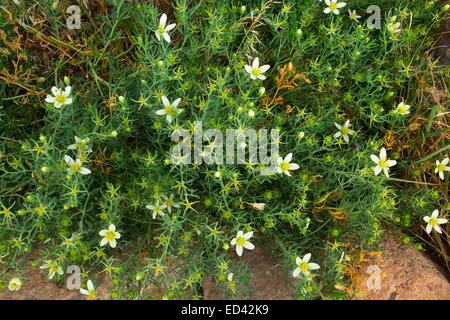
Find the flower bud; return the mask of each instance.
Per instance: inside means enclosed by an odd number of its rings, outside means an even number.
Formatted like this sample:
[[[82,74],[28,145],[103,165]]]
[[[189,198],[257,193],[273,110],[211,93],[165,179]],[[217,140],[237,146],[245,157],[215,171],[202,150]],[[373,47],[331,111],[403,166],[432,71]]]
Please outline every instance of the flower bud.
[[[260,96],[263,96],[264,95],[266,91],[265,87],[260,87],[258,92]]]
[[[139,281],[143,279],[144,275],[142,272],[140,272],[136,274],[136,280]]]

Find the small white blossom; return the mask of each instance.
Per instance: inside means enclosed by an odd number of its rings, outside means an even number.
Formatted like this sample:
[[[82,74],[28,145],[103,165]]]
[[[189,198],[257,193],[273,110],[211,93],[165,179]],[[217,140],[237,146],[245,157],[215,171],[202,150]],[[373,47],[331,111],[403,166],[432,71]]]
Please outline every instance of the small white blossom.
[[[337,15],[339,14],[339,8],[342,8],[346,6],[346,3],[344,2],[338,2],[338,0],[325,0],[325,2],[328,7],[324,9],[324,11],[323,12],[327,14],[331,12],[332,12]]]
[[[349,135],[354,135],[355,132],[349,128],[351,127],[350,120],[348,120],[343,124],[345,125],[340,125],[336,123],[334,123],[334,124],[339,131],[333,136],[336,138],[343,137],[345,142],[349,143]]]
[[[110,247],[115,248],[117,244],[117,243],[116,239],[120,239],[121,235],[120,233],[116,232],[116,228],[114,224],[110,224],[108,229],[101,230],[98,234],[104,238],[100,241],[100,246],[103,246],[109,243]]]
[[[406,115],[410,113],[410,105],[407,105],[403,102],[401,102],[397,107],[395,111],[397,113],[401,115]]]
[[[79,173],[85,175],[92,173],[90,172],[92,171],[84,167],[82,167],[82,163],[80,159],[77,159],[75,160],[70,157],[71,156],[65,155],[64,158],[65,161],[68,166],[68,171],[71,173]]]
[[[84,295],[87,295],[88,300],[96,300],[96,291],[93,284],[91,280],[88,280],[87,283],[87,290],[82,288],[80,288],[80,293]]]
[[[53,96],[49,95],[48,94],[45,100],[45,101],[52,104],[58,109],[65,105],[67,105],[71,104],[73,100],[70,96],[71,91],[71,87],[67,86],[64,91],[56,87],[52,87],[51,91],[52,91]]]
[[[155,34],[158,40],[161,40],[161,36],[165,41],[169,43],[171,42],[171,39],[168,33],[170,31],[175,28],[176,24],[170,24],[166,26],[167,20],[167,15],[165,14],[163,14],[160,19],[158,28],[155,32]]]
[[[302,259],[299,257],[296,258],[296,262],[297,268],[293,271],[293,275],[296,279],[297,278],[299,277],[300,273],[302,273],[306,276],[308,276],[309,275],[311,270],[316,270],[320,268],[319,264],[313,263],[309,263],[309,261],[311,257],[311,253],[307,253]]]
[[[75,144],[73,144],[69,145],[67,149],[74,150],[84,151],[90,141],[90,139],[89,138],[81,139],[79,137],[75,136],[74,138],[75,140]],[[87,152],[92,152],[92,148],[88,147]]]
[[[360,17],[362,16],[359,16],[356,12],[356,10],[350,11],[352,10],[348,10],[350,19],[358,22],[358,19],[362,18]]]
[[[259,210],[261,211],[265,209],[266,204],[264,203],[250,203],[250,204],[254,209]]]
[[[182,112],[182,110],[178,108],[178,104],[181,102],[181,98],[176,99],[173,103],[170,103],[166,96],[162,96],[162,102],[164,106],[164,108],[156,111],[156,114],[161,116],[166,115],[166,120],[170,123],[171,123],[173,118],[177,115]]]
[[[296,170],[299,168],[298,164],[294,163],[291,163],[292,157],[292,153],[290,153],[283,159],[282,157],[278,157],[277,161],[278,165],[277,169],[277,173],[283,173],[287,175],[287,176],[291,176],[290,170]]]
[[[159,204],[159,202],[158,202],[154,205],[146,205],[146,208],[154,212],[152,216],[154,220],[155,219],[157,215],[164,216],[165,214],[163,210],[167,208],[166,204]]]
[[[450,171],[450,167],[446,165],[449,163],[449,158],[447,157],[448,158],[444,158],[441,163],[439,160],[436,160],[436,164],[435,173],[438,174],[441,180],[444,180],[444,172],[446,171]]]
[[[170,214],[172,209],[173,208],[179,208],[180,206],[179,204],[174,201],[173,197],[174,197],[172,193],[169,197],[163,195],[164,200],[163,202],[167,209]]]
[[[46,260],[44,265],[41,266],[40,269],[48,269],[49,271],[49,273],[48,278],[52,280],[55,275],[55,274],[62,275],[64,274],[64,272],[62,268],[56,261],[52,260]]]
[[[8,288],[11,291],[17,291],[21,288],[22,284],[22,282],[19,277],[14,277],[9,281]]]
[[[435,209],[432,213],[431,218],[430,216],[426,216],[422,219],[427,223],[426,229],[426,231],[429,235],[433,229],[438,233],[442,233],[442,229],[438,225],[447,223],[448,221],[447,219],[439,218],[439,211]]]
[[[259,64],[259,59],[257,56],[253,61],[252,66],[248,65],[244,66],[245,71],[250,74],[250,78],[253,80],[259,79],[260,80],[265,80],[266,78],[267,77],[262,74],[265,73],[270,67],[270,65],[264,65],[260,67]]]
[[[238,231],[237,236],[231,240],[231,245],[236,245],[236,252],[238,256],[242,256],[243,251],[243,247],[249,250],[253,250],[255,247],[253,244],[248,241],[253,235],[253,232],[248,232],[244,234],[243,231]]]
[[[378,165],[374,167],[374,171],[375,175],[378,175],[382,170],[386,176],[387,177],[389,177],[389,168],[397,164],[396,160],[391,160],[387,159],[387,155],[384,147],[380,150],[380,154],[379,157],[375,155],[371,155],[370,157],[372,160],[374,162]]]
[[[399,33],[401,30],[401,26],[400,22],[396,22],[398,23],[389,23],[387,27],[389,32],[395,34],[395,33]]]

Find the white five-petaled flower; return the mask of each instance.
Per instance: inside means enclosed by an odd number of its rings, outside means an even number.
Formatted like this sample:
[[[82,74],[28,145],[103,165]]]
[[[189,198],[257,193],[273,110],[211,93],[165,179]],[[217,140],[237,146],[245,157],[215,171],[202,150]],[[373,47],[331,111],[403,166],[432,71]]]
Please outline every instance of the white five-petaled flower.
[[[71,156],[65,155],[64,158],[65,161],[68,166],[68,171],[71,173],[79,173],[85,175],[92,173],[90,172],[92,171],[84,167],[82,167],[82,163],[80,159],[77,159],[75,160],[70,157]]]
[[[173,198],[173,194],[169,195],[171,196],[167,196],[163,195],[164,201],[163,201],[170,215],[172,208],[179,208],[180,206],[179,204],[175,202]]]
[[[435,172],[437,175],[438,173],[441,180],[444,180],[444,172],[446,171],[450,171],[450,167],[446,165],[449,163],[449,158],[447,157],[442,160],[442,162],[441,162],[438,160],[436,160],[436,165]]]
[[[243,231],[238,231],[236,237],[232,239],[231,244],[232,245],[236,245],[236,252],[238,256],[242,256],[243,251],[243,247],[249,250],[253,250],[255,247],[253,244],[248,241],[253,235],[253,232],[248,232],[244,234]]]
[[[17,291],[21,288],[22,284],[22,282],[19,277],[14,277],[9,281],[8,288],[11,291]]]
[[[167,20],[167,15],[165,14],[163,14],[160,19],[158,28],[155,32],[155,34],[158,40],[162,40],[161,39],[162,36],[166,42],[167,41],[169,44],[171,41],[171,39],[168,33],[170,31],[175,28],[176,24],[170,24],[166,26]]]
[[[352,10],[348,10],[350,19],[356,21],[358,21],[359,17],[360,18],[362,17],[360,16],[356,13],[356,10],[350,11]]]
[[[90,139],[88,138],[82,139],[76,136],[74,137],[75,141],[75,144],[73,144],[69,145],[67,149],[75,150],[77,149],[80,151],[84,151],[90,141]],[[89,147],[87,151],[88,152],[92,152],[92,148]]]
[[[96,300],[96,291],[93,284],[91,280],[88,280],[87,283],[87,290],[82,288],[80,288],[80,293],[88,296],[87,299],[90,300]]]
[[[152,216],[154,220],[155,219],[157,215],[164,216],[165,214],[163,210],[167,208],[166,204],[160,204],[157,201],[155,205],[146,205],[146,208],[153,211],[153,212]]]
[[[350,120],[348,120],[343,124],[345,125],[340,125],[336,123],[334,123],[334,124],[339,131],[333,136],[336,138],[343,137],[345,142],[349,143],[349,135],[354,135],[355,132],[349,128],[353,125],[350,124]]]
[[[104,246],[108,243],[110,247],[115,248],[117,244],[117,243],[116,239],[120,239],[121,235],[120,233],[116,232],[116,228],[114,224],[110,224],[108,229],[101,230],[98,234],[104,238],[100,241],[100,246]]]
[[[253,61],[252,66],[248,65],[244,66],[245,71],[250,74],[250,78],[253,80],[259,79],[260,80],[265,80],[266,78],[267,77],[262,74],[265,73],[270,67],[270,65],[264,65],[260,67],[259,64],[259,59],[257,56]]]
[[[386,151],[384,147],[380,150],[380,154],[379,157],[375,155],[371,155],[370,157],[372,160],[374,162],[378,165],[374,167],[374,171],[375,175],[378,175],[382,170],[386,176],[387,177],[389,177],[389,168],[397,164],[398,163],[394,160],[389,160],[387,157]]]
[[[282,157],[278,157],[277,161],[278,165],[277,169],[277,173],[283,173],[287,175],[287,176],[291,176],[290,170],[297,170],[299,167],[299,165],[295,163],[291,163],[292,157],[292,153],[290,153],[283,159]]]
[[[177,115],[183,111],[177,107],[181,101],[181,97],[172,102],[174,103],[170,103],[166,96],[162,96],[161,100],[164,106],[164,108],[156,111],[156,114],[161,116],[166,115],[166,120],[170,123],[171,123],[173,118]]]
[[[55,274],[62,275],[64,274],[64,272],[62,268],[56,261],[52,260],[46,260],[44,265],[41,266],[40,269],[48,269],[49,271],[49,273],[48,278],[52,280],[55,275]]]
[[[401,102],[397,107],[395,111],[397,113],[401,115],[406,115],[410,113],[409,108],[410,110],[410,105],[408,105],[403,102]]]
[[[45,101],[54,105],[58,109],[65,105],[67,105],[71,104],[73,100],[70,96],[71,91],[71,87],[67,86],[64,91],[56,87],[52,87],[51,91],[52,91],[53,96],[49,95],[48,94],[45,100]]]
[[[399,33],[401,30],[401,26],[400,22],[396,22],[398,23],[389,23],[387,27],[389,31],[389,32],[394,33],[392,34]]]
[[[431,218],[430,216],[426,216],[423,218],[424,220],[427,224],[426,228],[426,232],[429,233],[434,229],[436,232],[441,233],[443,232],[439,226],[440,224],[444,224],[448,222],[448,220],[447,219],[439,218],[439,212],[438,210],[434,210],[432,213]]]
[[[297,268],[293,271],[293,275],[296,279],[297,278],[299,277],[300,273],[302,273],[306,276],[308,276],[309,275],[311,270],[316,270],[320,268],[319,264],[313,263],[309,263],[309,261],[311,257],[311,253],[307,253],[302,259],[299,257],[296,258],[296,262]]]
[[[342,8],[346,6],[346,3],[344,2],[338,2],[338,0],[325,0],[325,2],[328,7],[324,9],[324,11],[323,12],[327,14],[331,12],[332,12],[337,15],[339,14],[339,8]]]

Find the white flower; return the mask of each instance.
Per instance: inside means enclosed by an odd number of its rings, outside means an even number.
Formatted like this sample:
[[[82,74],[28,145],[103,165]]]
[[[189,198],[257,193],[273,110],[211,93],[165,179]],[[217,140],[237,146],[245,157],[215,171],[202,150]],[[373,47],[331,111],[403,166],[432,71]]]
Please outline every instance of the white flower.
[[[49,273],[48,278],[52,280],[56,273],[59,275],[63,275],[64,273],[64,272],[62,268],[56,261],[52,260],[46,260],[46,262],[42,267],[41,265],[40,269],[49,269]]]
[[[49,103],[54,104],[55,108],[60,108],[64,105],[68,105],[72,103],[72,98],[70,98],[71,88],[70,86],[67,86],[64,91],[56,87],[52,87],[51,91],[52,91],[53,96],[49,95],[48,94],[45,100],[45,101]]]
[[[75,144],[69,145],[67,149],[75,150],[77,149],[80,151],[84,151],[90,141],[90,139],[88,138],[84,139],[80,139],[80,138],[76,136],[74,137],[75,141]],[[87,151],[90,152],[92,152],[92,148],[89,147]]]
[[[374,162],[378,165],[374,167],[374,171],[375,175],[378,175],[382,170],[386,176],[387,177],[389,177],[389,168],[397,164],[396,160],[391,160],[387,159],[386,151],[384,147],[380,150],[380,154],[378,158],[376,155],[371,155],[370,157],[372,160]]]
[[[159,202],[158,202],[154,205],[146,205],[146,208],[153,211],[153,216],[152,214],[153,219],[155,219],[157,215],[163,216],[166,214],[162,211],[167,207],[166,204],[159,204]]]
[[[401,27],[399,26],[401,26],[400,22],[396,22],[398,23],[389,23],[387,27],[389,31],[389,32],[394,33],[399,33],[401,31]]]
[[[316,270],[320,268],[319,264],[313,263],[309,263],[309,261],[311,257],[311,253],[307,253],[302,259],[299,257],[296,258],[296,263],[298,267],[293,271],[293,275],[296,279],[297,278],[299,277],[300,273],[302,273],[306,276],[308,276],[309,275],[311,270]]]
[[[259,59],[257,56],[253,61],[252,66],[246,65],[244,67],[245,71],[250,74],[250,78],[253,80],[259,79],[261,80],[265,80],[266,78],[267,77],[262,74],[265,73],[270,67],[270,65],[264,65],[260,67],[259,64]]]
[[[114,224],[110,224],[108,229],[101,230],[99,233],[100,236],[105,237],[100,241],[100,246],[103,246],[109,243],[110,247],[115,248],[117,244],[116,238],[117,240],[121,237],[120,233],[116,232],[116,228]]]
[[[348,10],[350,19],[356,21],[358,21],[359,17],[360,18],[362,17],[360,16],[356,13],[356,10],[353,10],[353,12],[350,10]]]
[[[157,110],[155,114],[162,116],[162,115],[166,115],[166,119],[170,124],[172,121],[173,117],[182,112],[182,110],[177,108],[179,103],[181,102],[181,98],[176,99],[173,103],[170,103],[166,96],[162,96],[162,102],[164,106],[164,109]]]
[[[292,159],[292,153],[290,153],[283,159],[282,157],[278,157],[277,164],[278,162],[277,173],[283,173],[287,175],[287,176],[291,176],[291,172],[290,174],[289,170],[296,170],[299,168],[298,164],[294,163],[290,163]]]
[[[427,216],[426,216],[423,218],[426,223],[427,221],[426,232],[429,233],[433,230],[433,227],[435,231],[439,233],[442,233],[442,231],[440,227],[439,226],[440,224],[444,224],[448,222],[448,220],[446,219],[438,218],[439,214],[439,212],[438,210],[434,210],[432,213],[431,217]]]
[[[171,39],[168,33],[168,31],[170,31],[175,28],[176,24],[170,24],[166,26],[167,19],[167,15],[165,14],[163,14],[160,19],[158,28],[155,32],[155,34],[158,40],[161,40],[161,35],[169,44],[171,41]]]
[[[65,161],[68,166],[68,171],[71,173],[79,173],[85,175],[89,174],[92,172],[90,170],[84,167],[82,167],[82,163],[79,158],[75,160],[70,157],[71,156],[65,155],[64,158]]]
[[[8,288],[11,291],[17,291],[21,288],[22,284],[22,282],[18,277],[14,277],[9,281]]]
[[[171,213],[172,208],[179,208],[180,206],[179,204],[175,203],[175,201],[173,199],[173,194],[172,194],[168,197],[164,195],[163,197],[164,199],[164,204],[166,207],[169,213]]]
[[[406,115],[410,113],[409,108],[410,110],[410,105],[407,105],[403,102],[401,102],[397,107],[395,111],[397,113],[401,115]]]
[[[444,180],[444,172],[446,171],[450,171],[450,167],[446,166],[449,162],[449,158],[447,157],[442,160],[442,162],[441,162],[438,160],[436,160],[436,165],[435,172],[437,175],[438,173],[441,180]]]
[[[243,247],[249,250],[253,250],[255,247],[253,244],[248,241],[253,235],[253,232],[248,232],[244,234],[243,231],[238,231],[237,236],[231,240],[231,245],[236,245],[236,252],[238,256],[242,256],[243,251]]]
[[[264,203],[250,203],[250,204],[254,209],[259,210],[261,211],[265,209],[266,204]]]
[[[234,274],[233,273],[229,273],[227,277],[228,281],[231,282],[233,281],[233,278]]]
[[[336,138],[343,137],[345,142],[349,143],[349,135],[354,135],[355,132],[349,128],[351,127],[350,120],[348,120],[343,124],[345,125],[340,125],[336,123],[334,123],[334,124],[339,131],[333,136]]]
[[[338,0],[325,0],[325,2],[328,7],[324,9],[324,11],[323,12],[327,14],[331,12],[332,12],[337,15],[339,14],[339,8],[342,8],[346,6],[346,3],[344,2],[338,2]]]
[[[87,283],[87,290],[82,288],[80,288],[80,293],[84,295],[87,295],[89,300],[96,300],[96,291],[93,284],[91,280],[88,280]]]

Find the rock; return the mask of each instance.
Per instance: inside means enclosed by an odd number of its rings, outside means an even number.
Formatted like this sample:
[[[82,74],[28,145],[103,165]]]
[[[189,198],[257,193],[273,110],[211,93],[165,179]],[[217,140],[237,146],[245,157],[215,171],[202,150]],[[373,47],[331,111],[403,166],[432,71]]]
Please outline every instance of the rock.
[[[398,235],[389,234],[385,233],[380,246],[383,251],[383,255],[373,261],[373,265],[378,266],[380,271],[380,278],[379,289],[376,288],[376,282],[371,280],[375,278],[376,267],[374,267],[370,274],[365,274],[361,279],[357,285],[359,292],[353,299],[358,300],[450,300],[450,284],[439,267],[427,256],[410,245],[403,243]]]

